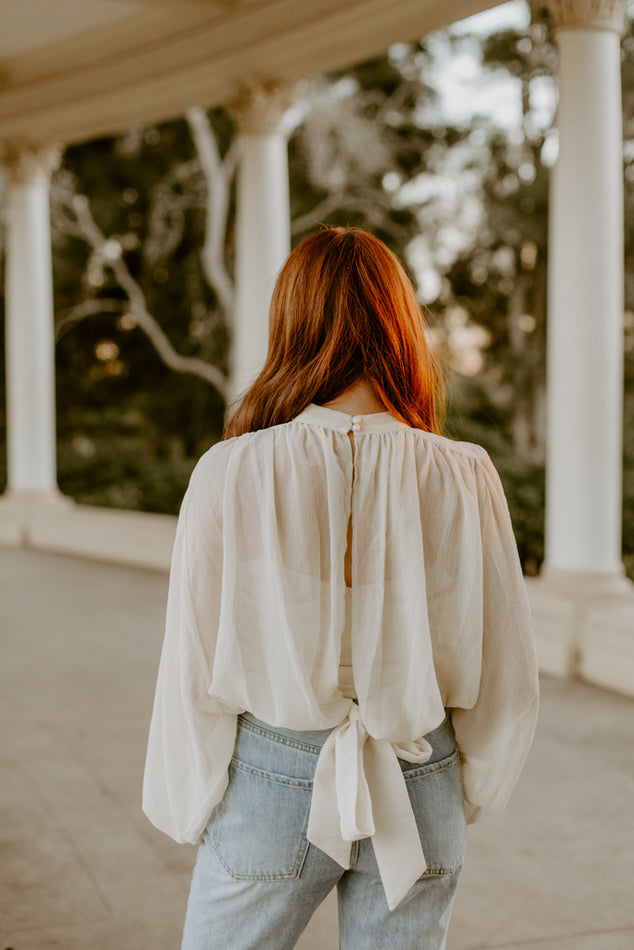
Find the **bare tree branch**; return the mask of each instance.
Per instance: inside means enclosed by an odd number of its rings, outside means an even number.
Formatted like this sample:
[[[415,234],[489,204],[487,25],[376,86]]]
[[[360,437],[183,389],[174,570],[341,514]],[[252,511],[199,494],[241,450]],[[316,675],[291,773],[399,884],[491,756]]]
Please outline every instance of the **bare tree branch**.
[[[328,194],[309,211],[292,219],[291,224],[291,233],[294,235],[300,234],[325,218],[334,211],[343,206],[345,201],[346,208],[350,207],[343,191],[336,191]]]
[[[98,298],[85,300],[66,311],[62,311],[63,315],[55,322],[55,341],[59,341],[72,327],[87,317],[107,313],[119,313],[129,309],[127,301],[114,298]]]
[[[201,254],[202,264],[206,279],[215,293],[226,320],[229,325],[232,321],[234,302],[234,285],[225,264],[225,239],[230,200],[230,188],[237,162],[237,151],[234,143],[223,160],[220,155],[216,138],[207,114],[203,108],[195,107],[188,110],[187,119],[207,185],[205,238]]]
[[[223,159],[223,165],[225,169],[225,173],[229,182],[232,180],[235,175],[240,156],[240,149],[238,139],[236,136],[231,142],[227,150]]]
[[[204,379],[211,384],[226,398],[228,397],[228,380],[219,369],[196,357],[186,357],[177,352],[158,323],[148,310],[143,290],[131,274],[119,248],[119,253],[115,252],[112,238],[107,240],[92,216],[87,198],[82,195],[74,195],[71,200],[71,206],[75,215],[78,227],[83,237],[95,251],[102,254],[105,262],[112,271],[120,287],[127,293],[129,304],[126,308],[134,318],[138,326],[146,335],[165,364],[176,372],[191,374]]]
[[[298,235],[322,222],[335,210],[343,209],[347,212],[359,212],[365,216],[370,224],[391,233],[400,240],[407,236],[402,228],[390,219],[387,198],[385,206],[380,205],[376,191],[365,194],[360,193],[354,194],[349,191],[337,190],[328,194],[309,211],[292,219],[290,232],[294,235]]]

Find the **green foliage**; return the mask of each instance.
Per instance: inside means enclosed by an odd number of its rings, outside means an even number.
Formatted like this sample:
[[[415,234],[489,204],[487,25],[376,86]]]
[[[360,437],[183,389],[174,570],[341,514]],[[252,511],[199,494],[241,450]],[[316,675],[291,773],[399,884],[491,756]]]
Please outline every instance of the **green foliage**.
[[[58,483],[63,492],[82,504],[171,514],[177,514],[194,465],[194,460],[168,459],[158,460],[148,456],[143,438],[113,437],[106,441],[94,443],[94,450],[88,458],[73,445],[61,443],[58,450]]]
[[[147,425],[145,415],[136,408],[104,408],[100,410],[84,410],[77,415],[78,426],[74,433],[69,427],[58,441],[58,481],[61,490],[79,502],[92,505],[176,514],[196,460],[220,435],[219,431],[211,441],[199,439],[193,448],[192,457],[183,456],[181,439],[174,438],[169,442],[157,437],[157,429]]]
[[[58,436],[61,442],[82,434],[90,435],[94,428],[94,418],[102,418],[106,427],[113,419],[114,431],[123,424],[131,410],[139,419],[138,425],[146,434],[146,443],[152,454],[161,456],[175,440],[180,443],[180,452],[184,457],[195,455],[200,444],[213,441],[221,432],[224,406],[217,392],[203,380],[190,375],[172,373],[162,362],[138,329],[127,331],[113,328],[110,315],[86,321],[61,340],[57,349],[57,392]],[[105,341],[115,344],[119,349],[119,360],[102,362],[96,356],[96,349]],[[123,368],[119,375],[110,375],[109,369],[113,362]]]
[[[449,398],[445,432],[451,438],[474,443],[483,446],[487,451],[500,476],[507,499],[522,566],[525,574],[533,576],[538,573],[544,557],[545,466],[523,460],[514,454],[507,432],[503,413],[489,402],[486,394],[476,380],[456,375],[453,379],[448,391]]]

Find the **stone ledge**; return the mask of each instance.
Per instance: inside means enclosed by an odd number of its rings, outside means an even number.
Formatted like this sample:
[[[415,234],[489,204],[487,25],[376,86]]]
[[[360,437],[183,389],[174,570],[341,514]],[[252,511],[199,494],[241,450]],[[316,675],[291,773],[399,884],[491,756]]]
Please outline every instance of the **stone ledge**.
[[[561,679],[574,678],[577,673],[576,642],[575,629],[579,619],[577,604],[551,590],[538,579],[529,578],[526,583],[536,637],[540,671]]]
[[[21,547],[164,571],[169,570],[177,520],[175,516],[80,505],[63,496],[29,496],[21,494],[0,498],[0,545],[7,547]]]
[[[586,613],[581,633],[580,666],[579,672],[582,679],[590,683],[621,692],[634,698],[634,592],[629,602],[618,602],[589,608]]]
[[[527,579],[527,590],[533,618],[541,671],[559,678],[575,678],[634,697],[634,584],[623,574],[598,574],[546,571],[540,577]]]

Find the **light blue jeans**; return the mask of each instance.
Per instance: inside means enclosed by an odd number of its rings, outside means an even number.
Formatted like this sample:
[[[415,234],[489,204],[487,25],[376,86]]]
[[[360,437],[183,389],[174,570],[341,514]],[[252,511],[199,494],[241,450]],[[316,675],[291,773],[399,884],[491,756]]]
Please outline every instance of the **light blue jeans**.
[[[370,838],[352,843],[351,868],[346,870],[307,840],[306,833],[315,767],[320,750],[331,730],[302,731],[274,728],[245,712],[238,719],[238,729],[226,793],[213,811],[197,853],[184,926],[182,950],[292,950],[316,909],[336,884],[338,895],[340,950],[444,950],[450,914],[461,871],[466,837],[459,762],[450,717],[426,737],[434,752],[425,765],[400,761],[429,868],[395,909],[389,912]]]

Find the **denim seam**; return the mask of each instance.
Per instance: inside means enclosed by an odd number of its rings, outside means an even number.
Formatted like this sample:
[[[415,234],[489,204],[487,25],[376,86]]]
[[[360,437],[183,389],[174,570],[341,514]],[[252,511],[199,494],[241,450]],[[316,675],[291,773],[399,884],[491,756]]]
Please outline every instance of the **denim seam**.
[[[447,876],[453,874],[462,865],[464,858],[464,849],[456,863],[451,868],[427,868],[421,877],[442,876]]]
[[[453,765],[459,761],[458,751],[445,758],[413,769],[404,770],[403,774],[405,781],[412,780],[423,775],[426,775],[443,770]]]
[[[463,845],[460,853],[454,865],[448,868],[444,867],[435,867],[427,868],[421,877],[432,876],[437,876],[450,875],[456,872],[463,864],[466,850],[466,837],[463,841]]]
[[[231,766],[248,774],[252,774],[277,784],[293,786],[308,789],[312,789],[313,783],[313,779],[306,779],[283,776],[278,773],[272,773],[243,762],[234,756],[231,760]]]
[[[240,718],[240,727],[278,743],[282,745],[286,745],[311,754],[318,755],[321,751],[321,747],[311,745],[271,732],[256,725],[247,720]]]

